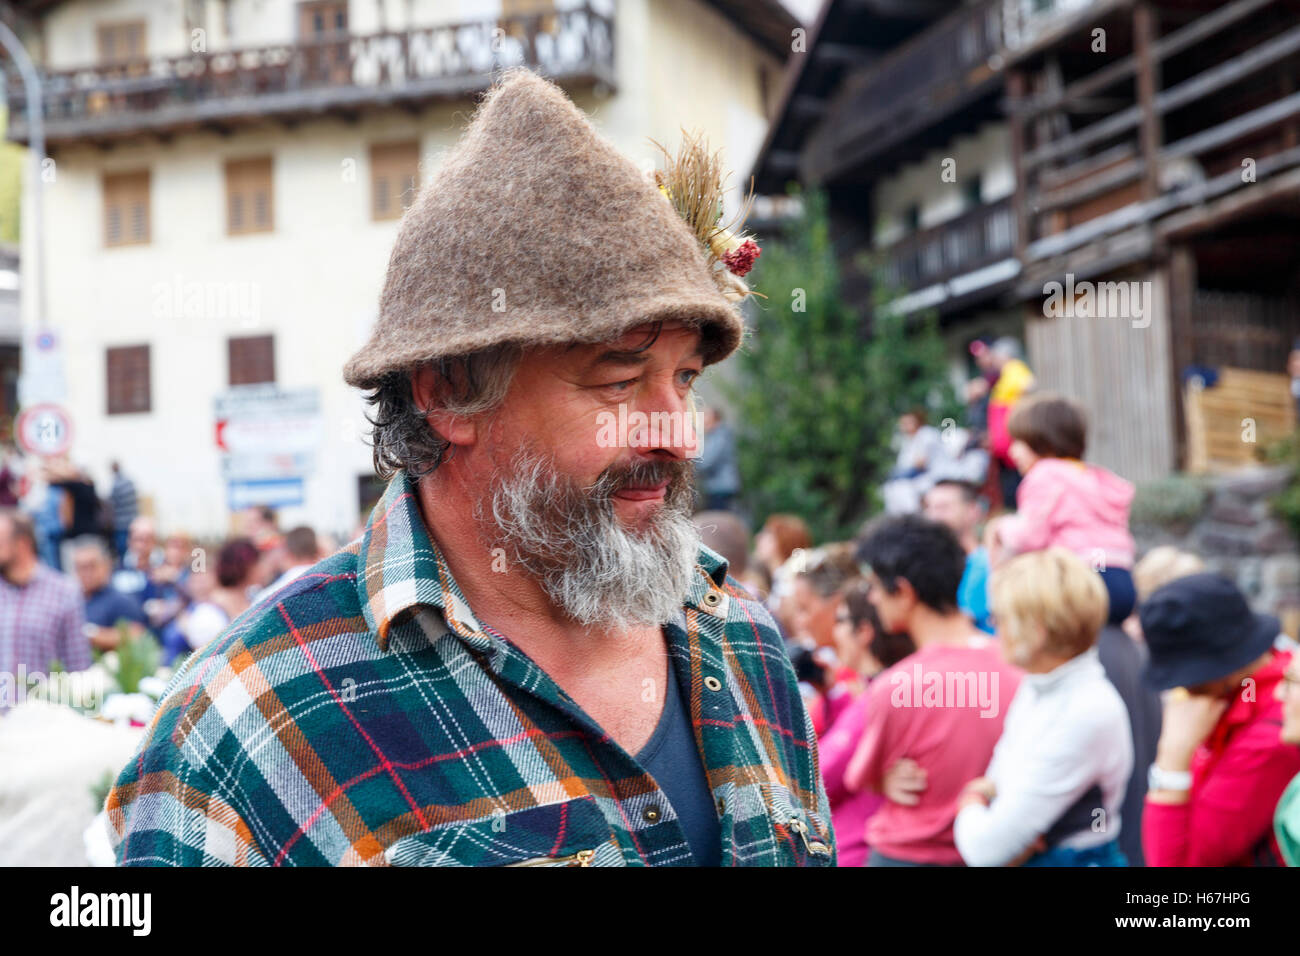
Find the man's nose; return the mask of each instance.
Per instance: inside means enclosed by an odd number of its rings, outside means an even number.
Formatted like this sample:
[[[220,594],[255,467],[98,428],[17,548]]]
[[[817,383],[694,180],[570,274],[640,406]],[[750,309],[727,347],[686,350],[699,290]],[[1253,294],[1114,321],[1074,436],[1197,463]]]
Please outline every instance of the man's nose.
[[[656,384],[645,391],[636,411],[641,412],[644,417],[629,434],[629,445],[640,454],[683,460],[698,457],[700,452],[699,438],[689,396],[682,396],[671,383]]]

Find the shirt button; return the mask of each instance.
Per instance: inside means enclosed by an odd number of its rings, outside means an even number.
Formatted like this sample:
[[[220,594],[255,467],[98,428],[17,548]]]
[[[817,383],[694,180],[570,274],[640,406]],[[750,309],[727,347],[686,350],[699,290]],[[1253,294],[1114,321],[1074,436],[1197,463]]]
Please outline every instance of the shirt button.
[[[721,595],[715,591],[710,591],[703,596],[703,603],[710,608],[715,608],[721,603]]]
[[[718,798],[717,803],[717,809],[720,816],[725,816],[725,802],[722,798]]]
[[[704,678],[704,685],[711,691],[721,691],[722,685],[716,676],[709,675]]]
[[[652,804],[646,806],[643,810],[642,815],[645,822],[654,823],[660,819],[661,813],[657,805]]]

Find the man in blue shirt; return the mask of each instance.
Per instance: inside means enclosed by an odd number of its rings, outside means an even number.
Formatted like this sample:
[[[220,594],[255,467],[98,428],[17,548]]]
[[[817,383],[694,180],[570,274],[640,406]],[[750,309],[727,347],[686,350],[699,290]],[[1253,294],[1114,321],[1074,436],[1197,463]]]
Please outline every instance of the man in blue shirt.
[[[924,496],[924,515],[949,527],[956,535],[967,555],[965,571],[958,590],[958,606],[968,614],[979,629],[991,634],[995,632],[990,620],[987,589],[990,566],[986,549],[978,543],[975,531],[983,515],[977,489],[968,483],[954,480],[942,480],[934,485]]]
[[[147,624],[147,618],[139,602],[132,597],[113,588],[110,584],[112,558],[103,539],[93,536],[83,536],[73,541],[72,550],[73,567],[81,587],[85,603],[86,633],[94,647],[103,650],[114,649],[120,641],[119,622],[126,621],[133,636],[143,633]]]

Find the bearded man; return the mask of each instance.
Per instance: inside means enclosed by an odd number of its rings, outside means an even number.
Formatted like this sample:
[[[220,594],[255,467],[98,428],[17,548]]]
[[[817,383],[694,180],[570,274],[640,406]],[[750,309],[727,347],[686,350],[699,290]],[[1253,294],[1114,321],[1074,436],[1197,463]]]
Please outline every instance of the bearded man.
[[[368,392],[376,469],[391,482],[360,537],[245,613],[176,675],[140,748],[108,799],[108,815],[119,864],[326,865],[834,865],[834,845],[813,735],[782,641],[769,615],[726,575],[726,561],[702,546],[691,519],[692,385],[703,370],[737,348],[743,327],[726,279],[669,197],[612,147],[557,87],[526,71],[515,71],[494,88],[401,225],[372,338],[344,368],[347,382]],[[614,442],[613,421],[636,423]]]

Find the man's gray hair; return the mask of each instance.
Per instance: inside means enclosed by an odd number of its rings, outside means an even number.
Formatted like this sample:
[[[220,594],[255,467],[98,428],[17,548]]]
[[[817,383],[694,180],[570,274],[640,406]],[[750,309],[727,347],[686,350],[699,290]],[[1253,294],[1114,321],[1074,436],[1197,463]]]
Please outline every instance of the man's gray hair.
[[[367,400],[372,409],[367,418],[372,427],[373,462],[376,473],[387,481],[403,468],[414,481],[430,474],[445,460],[450,444],[432,429],[426,417],[430,409],[417,409],[411,388],[418,368],[387,374]],[[439,358],[429,363],[437,380],[443,409],[457,416],[471,416],[500,407],[523,354],[519,346],[507,343],[467,355]]]
[[[96,555],[111,564],[113,559],[112,554],[103,538],[92,534],[83,534],[73,539],[69,548],[73,554],[88,550],[95,551]]]

